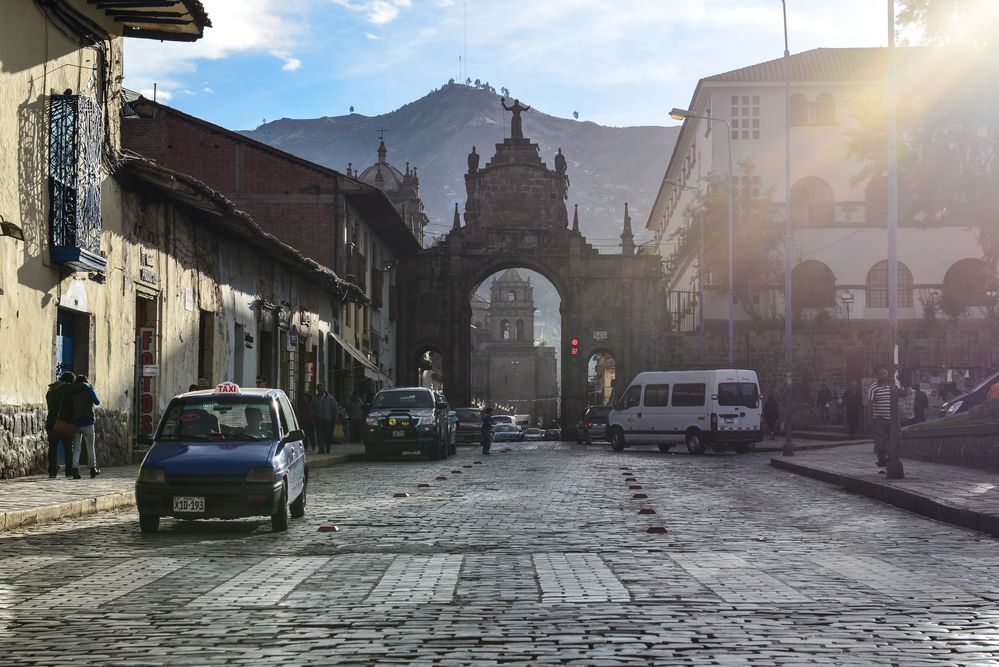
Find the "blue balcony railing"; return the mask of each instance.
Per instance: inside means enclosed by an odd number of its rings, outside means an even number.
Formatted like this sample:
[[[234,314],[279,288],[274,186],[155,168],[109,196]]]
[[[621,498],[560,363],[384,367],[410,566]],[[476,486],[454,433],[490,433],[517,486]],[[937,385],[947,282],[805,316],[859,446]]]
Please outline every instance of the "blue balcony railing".
[[[50,204],[49,225],[50,257],[53,262],[64,265],[74,270],[103,272],[107,262],[101,251],[101,197],[103,126],[102,110],[96,100],[85,95],[64,94],[51,96],[49,134],[49,190]]]

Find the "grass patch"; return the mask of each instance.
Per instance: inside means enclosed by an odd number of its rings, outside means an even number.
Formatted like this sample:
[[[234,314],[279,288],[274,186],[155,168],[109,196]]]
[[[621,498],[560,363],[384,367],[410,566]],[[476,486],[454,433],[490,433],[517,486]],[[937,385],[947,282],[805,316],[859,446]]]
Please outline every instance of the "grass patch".
[[[968,426],[978,426],[999,425],[999,415],[978,419],[971,419],[970,414],[966,412],[961,414],[946,417],[913,425],[905,428],[906,431],[919,431]]]

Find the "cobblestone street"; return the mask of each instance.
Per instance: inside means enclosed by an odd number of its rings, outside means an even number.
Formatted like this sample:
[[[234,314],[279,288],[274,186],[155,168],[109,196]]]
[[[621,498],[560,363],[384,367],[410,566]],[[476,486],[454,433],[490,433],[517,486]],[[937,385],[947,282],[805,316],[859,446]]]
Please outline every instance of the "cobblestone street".
[[[166,519],[157,535],[141,535],[134,510],[121,510],[0,533],[0,659],[5,666],[41,664],[387,664],[426,665],[473,664],[999,664],[999,552],[992,537],[919,517],[770,467],[768,454],[697,456],[638,448],[617,454],[605,446],[518,443],[495,446],[492,457],[464,447],[449,461],[402,460],[349,464],[312,471],[307,513],[285,533],[273,533],[267,520],[180,522]]]

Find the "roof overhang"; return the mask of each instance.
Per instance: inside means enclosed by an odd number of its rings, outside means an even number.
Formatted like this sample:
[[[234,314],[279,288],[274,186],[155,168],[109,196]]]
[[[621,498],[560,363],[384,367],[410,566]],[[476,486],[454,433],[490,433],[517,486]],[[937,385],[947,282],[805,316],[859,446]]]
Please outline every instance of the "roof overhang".
[[[211,27],[211,22],[200,0],[87,0],[87,4],[102,12],[112,21],[121,26],[121,34],[126,37],[152,39],[168,41],[195,41],[201,38],[206,27]]]

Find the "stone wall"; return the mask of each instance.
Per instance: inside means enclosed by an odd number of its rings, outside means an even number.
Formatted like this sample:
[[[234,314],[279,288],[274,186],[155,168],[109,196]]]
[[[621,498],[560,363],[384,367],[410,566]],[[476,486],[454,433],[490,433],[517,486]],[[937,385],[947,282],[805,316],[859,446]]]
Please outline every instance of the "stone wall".
[[[45,410],[43,406],[0,406],[0,480],[34,474],[41,474],[47,472],[47,440],[45,430]],[[97,458],[99,467],[132,463],[132,444],[128,429],[127,413],[122,411],[104,410],[98,408],[95,415],[95,438],[97,442]],[[86,462],[81,459],[81,468],[87,468]]]
[[[819,387],[824,381],[832,390],[845,388],[851,363],[865,377],[872,377],[874,364],[887,362],[890,357],[886,322],[854,322],[827,320],[797,322],[793,331],[793,359],[795,411],[799,425],[815,419],[814,398]],[[999,346],[995,346],[996,334],[995,325],[987,321],[939,321],[931,323],[921,320],[899,322],[898,335],[901,372],[951,368],[999,369]],[[783,323],[778,320],[752,323],[736,322],[734,341],[735,366],[757,370],[764,393],[783,386],[785,376]],[[667,334],[659,343],[660,369],[698,368],[698,333]],[[706,322],[704,367],[728,367],[727,326],[724,321]],[[940,401],[931,393],[931,409]],[[626,387],[632,378],[620,378]]]

